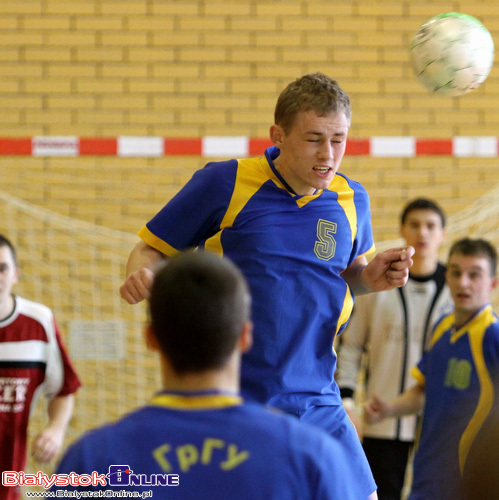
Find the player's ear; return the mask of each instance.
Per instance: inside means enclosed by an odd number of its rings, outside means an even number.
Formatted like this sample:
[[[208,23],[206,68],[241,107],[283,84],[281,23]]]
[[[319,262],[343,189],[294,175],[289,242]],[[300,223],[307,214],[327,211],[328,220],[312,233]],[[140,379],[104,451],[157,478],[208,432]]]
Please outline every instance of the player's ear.
[[[149,349],[153,351],[160,351],[160,347],[158,341],[150,324],[148,324],[144,329],[144,336],[146,344],[148,348]]]
[[[499,278],[496,276],[495,275],[492,279],[491,288],[493,290],[497,287],[499,280]]]
[[[248,319],[243,326],[243,330],[242,330],[240,339],[239,340],[239,349],[241,353],[245,353],[245,352],[249,351],[253,344],[253,323]]]
[[[280,126],[275,124],[272,124],[269,131],[270,138],[273,144],[279,148],[282,143],[282,141],[284,137],[284,132]]]

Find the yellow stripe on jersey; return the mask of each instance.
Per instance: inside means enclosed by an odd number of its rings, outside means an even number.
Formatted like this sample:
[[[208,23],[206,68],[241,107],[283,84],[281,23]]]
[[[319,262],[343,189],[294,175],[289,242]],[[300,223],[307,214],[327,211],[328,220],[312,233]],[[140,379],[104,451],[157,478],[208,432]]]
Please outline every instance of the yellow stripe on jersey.
[[[472,325],[468,325],[468,336],[472,354],[480,385],[480,394],[478,403],[474,413],[461,438],[459,446],[459,461],[461,472],[463,472],[465,463],[472,444],[484,422],[492,408],[494,399],[494,387],[484,359],[483,350],[483,339],[485,332],[490,325],[497,321],[492,310],[492,306],[488,305],[472,322]]]
[[[155,235],[144,225],[138,233],[139,237],[146,243],[153,248],[161,252],[168,257],[172,257],[178,253],[179,251]]]
[[[241,405],[243,403],[243,399],[239,396],[228,395],[224,394],[211,394],[191,396],[172,394],[160,394],[153,397],[150,403],[151,405],[180,410],[190,410],[194,411],[198,410],[217,409]]]
[[[323,192],[323,190],[319,190],[318,192],[312,195],[306,195],[299,197],[295,200],[299,208],[301,208],[311,201],[319,197]]]
[[[338,193],[338,204],[342,207],[349,222],[351,230],[352,243],[354,242],[357,234],[357,213],[354,201],[354,190],[348,185],[348,181],[343,177],[339,175],[335,175],[335,176],[329,187],[330,190]]]
[[[410,371],[411,376],[416,380],[418,384],[424,387],[425,383],[425,377],[422,372],[421,372],[417,366],[413,366]]]
[[[435,330],[432,337],[429,345],[429,349],[438,341],[445,332],[451,328],[455,321],[455,318],[453,312],[440,321]]]
[[[205,249],[217,254],[223,255],[223,250],[221,242],[221,236],[224,229],[233,225],[235,219],[254,194],[260,189],[263,184],[269,180],[269,175],[265,168],[266,163],[269,170],[270,169],[265,158],[247,158],[249,159],[238,160],[238,166],[234,190],[228,207],[220,226],[220,231],[212,237],[207,240],[205,244]]]
[[[337,334],[342,326],[348,321],[352,312],[353,306],[353,300],[349,286],[347,284],[346,291],[345,298],[344,298],[342,310],[337,324],[336,333]]]

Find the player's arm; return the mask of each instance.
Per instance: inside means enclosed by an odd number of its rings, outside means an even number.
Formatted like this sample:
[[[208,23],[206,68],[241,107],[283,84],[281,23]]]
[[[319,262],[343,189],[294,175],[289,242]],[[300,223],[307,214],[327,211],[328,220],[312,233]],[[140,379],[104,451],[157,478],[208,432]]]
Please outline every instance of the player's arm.
[[[165,255],[160,252],[141,240],[134,248],[129,257],[126,268],[126,273],[127,277],[120,289],[121,297],[130,304],[136,304],[144,299],[148,299],[154,276],[155,270],[166,258]]]
[[[393,289],[405,285],[409,275],[409,268],[413,265],[412,256],[414,253],[414,247],[393,248],[377,254],[368,264],[365,256],[360,256],[348,267],[343,271],[342,276],[347,282],[350,288],[356,295]]]
[[[364,404],[364,420],[370,424],[378,423],[386,418],[403,416],[413,414],[418,412],[424,407],[425,399],[424,385],[418,383],[405,391],[390,402],[375,395]]]
[[[51,399],[48,404],[48,426],[36,436],[32,445],[32,457],[39,462],[49,462],[57,456],[62,447],[66,430],[72,415],[74,406],[74,394],[69,394]]]

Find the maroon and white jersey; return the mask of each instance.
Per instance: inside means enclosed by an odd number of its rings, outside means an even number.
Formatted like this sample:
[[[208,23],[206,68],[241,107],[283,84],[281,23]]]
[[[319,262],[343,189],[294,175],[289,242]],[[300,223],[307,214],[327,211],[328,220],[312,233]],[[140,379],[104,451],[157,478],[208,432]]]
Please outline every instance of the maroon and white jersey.
[[[63,344],[51,310],[46,306],[16,296],[14,309],[11,315],[0,321],[0,471],[23,471],[26,463],[27,431],[30,412],[38,395],[43,394],[49,399],[74,393],[81,384],[72,366]],[[0,486],[0,500],[9,500],[18,498],[19,492],[17,488]]]

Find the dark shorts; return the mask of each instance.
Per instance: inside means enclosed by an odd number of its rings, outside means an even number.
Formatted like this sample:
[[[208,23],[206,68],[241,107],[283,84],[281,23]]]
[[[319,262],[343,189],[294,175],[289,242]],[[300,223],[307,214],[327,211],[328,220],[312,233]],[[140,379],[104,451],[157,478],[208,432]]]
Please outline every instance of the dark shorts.
[[[396,440],[383,439],[364,437],[363,446],[374,476],[378,486],[378,494],[380,499],[387,500],[400,500],[405,482],[406,470],[412,443]]]

